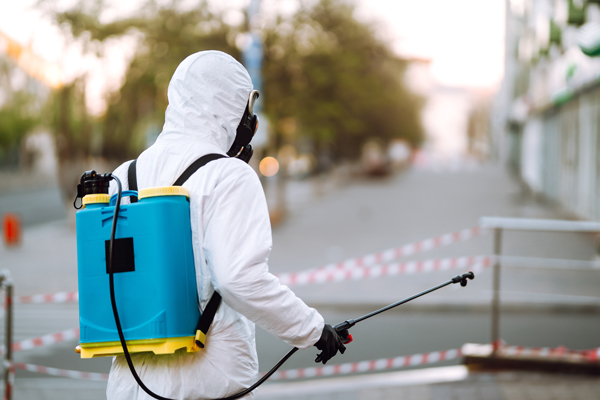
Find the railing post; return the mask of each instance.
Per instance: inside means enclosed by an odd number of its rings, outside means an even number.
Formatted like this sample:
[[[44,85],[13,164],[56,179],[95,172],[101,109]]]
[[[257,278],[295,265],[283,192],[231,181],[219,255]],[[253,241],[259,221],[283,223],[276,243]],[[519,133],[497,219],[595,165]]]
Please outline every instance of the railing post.
[[[8,273],[3,271],[2,275],[3,285],[5,289],[6,298],[5,303],[5,360],[4,364],[5,368],[4,374],[5,386],[5,391],[4,400],[12,400],[12,396],[14,380],[14,369],[12,356],[13,326],[13,285]]]
[[[491,341],[493,348],[493,355],[495,355],[499,346],[500,335],[499,331],[500,315],[500,259],[502,243],[502,228],[494,228],[494,251],[495,261],[493,271],[493,295],[491,309]]]

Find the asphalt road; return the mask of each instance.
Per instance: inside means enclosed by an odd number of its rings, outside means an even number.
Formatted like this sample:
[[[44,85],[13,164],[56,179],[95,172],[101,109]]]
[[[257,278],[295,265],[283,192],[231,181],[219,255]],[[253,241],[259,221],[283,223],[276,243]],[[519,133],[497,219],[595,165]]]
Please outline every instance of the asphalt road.
[[[328,190],[320,197],[305,195],[312,190],[310,182],[291,185],[288,196],[308,199],[300,205],[297,200],[285,223],[273,229],[274,246],[270,261],[271,270],[276,273],[301,270],[370,253],[477,225],[479,216],[488,215],[557,218],[563,215],[521,196],[518,186],[501,171],[487,167],[478,171],[446,173],[416,171],[377,181],[329,182]],[[359,324],[352,331],[355,340],[335,362],[359,361],[456,348],[467,342],[486,343],[490,340],[490,318],[487,307],[491,294],[490,270],[482,272],[467,288],[445,288],[411,304]],[[501,319],[501,336],[507,343],[529,346],[564,346],[581,349],[599,346],[600,316],[591,305],[597,305],[600,271],[591,269],[583,272],[505,269],[503,275],[503,298],[508,306]],[[50,190],[0,196],[0,211],[13,207],[26,214],[24,242],[19,249],[0,249],[0,268],[11,268],[17,295],[71,291],[77,289],[74,233],[64,221],[65,212],[57,193]],[[334,324],[410,295],[446,280],[455,273],[437,273],[293,288],[300,297],[323,313],[327,322]],[[596,242],[592,236],[544,234],[540,236],[512,233],[505,237],[504,252],[511,255],[592,260],[596,257]],[[19,340],[77,327],[77,304],[19,305],[15,312],[15,339]],[[14,354],[16,360],[46,366],[92,372],[108,372],[110,359],[80,360],[74,351],[76,340]],[[491,253],[491,239],[489,235],[411,258],[435,258],[487,254]],[[257,327],[257,344],[261,370],[267,370],[288,350],[288,346]],[[42,375],[18,371],[17,380],[22,387],[54,387],[57,394],[62,381],[49,379]],[[69,388],[71,394],[81,393],[81,398],[103,398],[102,384],[76,382]],[[283,368],[313,367],[316,348],[297,353]],[[567,303],[567,308],[556,307]]]
[[[66,218],[66,213],[61,196],[60,191],[57,187],[43,187],[45,188],[23,190],[0,193],[0,217],[6,213],[16,213],[20,218],[24,227],[28,227]]]

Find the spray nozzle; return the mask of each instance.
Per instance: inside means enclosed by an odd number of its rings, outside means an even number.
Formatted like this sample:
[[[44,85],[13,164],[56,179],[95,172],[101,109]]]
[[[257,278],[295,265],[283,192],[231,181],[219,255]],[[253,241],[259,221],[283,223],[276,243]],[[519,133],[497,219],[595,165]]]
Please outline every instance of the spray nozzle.
[[[470,271],[461,275],[458,275],[453,278],[452,279],[452,283],[459,283],[459,281],[462,287],[468,286],[467,285],[468,279],[472,280],[475,277],[473,272]]]

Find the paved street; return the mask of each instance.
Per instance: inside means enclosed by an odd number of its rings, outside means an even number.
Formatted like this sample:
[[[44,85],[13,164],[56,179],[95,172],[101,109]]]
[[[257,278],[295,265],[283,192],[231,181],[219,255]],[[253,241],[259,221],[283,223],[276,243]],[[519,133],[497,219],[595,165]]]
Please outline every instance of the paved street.
[[[278,399],[287,400],[367,400],[373,399],[384,400],[512,400],[600,400],[600,378],[596,377],[521,372],[517,373],[506,372],[500,373],[476,373],[468,374],[465,367],[459,366],[454,367],[432,368],[427,370],[383,373],[372,376],[352,378],[335,378],[318,381],[310,385],[303,383],[274,384],[258,389],[256,400]]]
[[[42,223],[64,219],[66,214],[58,187],[41,187],[39,188],[28,188],[25,190],[14,190],[2,193],[0,190],[0,216],[7,212],[10,212],[18,214],[24,226],[27,227],[41,224]]]
[[[296,211],[287,223],[275,229],[273,251],[270,260],[271,269],[276,273],[300,270],[367,254],[478,225],[479,217],[487,215],[538,218],[561,218],[560,214],[521,196],[519,188],[504,174],[494,168],[483,168],[479,171],[448,173],[438,173],[417,171],[394,177],[386,181],[368,181],[347,186]],[[569,302],[598,305],[597,290],[597,270],[579,271],[576,276],[570,271],[543,271],[528,269],[505,269],[502,276],[503,300],[508,303],[538,305]],[[309,303],[319,306],[346,304],[379,306],[396,301],[401,294],[406,296],[447,280],[453,273],[438,272],[425,274],[322,285],[303,286],[294,289],[299,296]],[[596,256],[596,244],[590,234],[506,232],[503,241],[503,254],[514,256],[545,257],[564,259],[591,260]],[[484,271],[467,290],[448,290],[436,292],[406,307],[455,304],[476,306],[489,303],[491,296],[490,272]],[[410,257],[405,260],[451,257],[492,254],[492,235],[487,235]]]
[[[257,390],[256,396],[257,400],[393,400],[525,400],[600,400],[600,377],[531,373],[488,373],[468,374],[463,366],[454,366],[415,371],[390,372],[350,378],[333,378],[314,381],[309,385],[304,382],[295,382],[279,384],[267,384]],[[35,379],[28,379],[26,388],[23,380],[17,381],[14,399],[33,400],[76,399],[97,400],[105,399],[104,384],[100,382],[89,382],[63,378],[49,379]],[[76,393],[86,393],[77,398]]]
[[[485,167],[476,171],[448,172],[414,171],[382,180],[326,181],[315,198],[310,181],[294,182],[287,190],[294,200],[288,219],[273,230],[274,245],[270,265],[274,273],[298,271],[475,226],[482,215],[558,218],[561,214],[521,196],[518,186],[497,168]],[[502,296],[505,306],[501,322],[501,335],[508,343],[530,346],[565,346],[575,348],[597,347],[600,327],[598,290],[600,271],[592,268],[574,271],[504,268],[502,278]],[[487,308],[491,297],[490,271],[484,270],[465,288],[449,287],[353,328],[355,339],[347,353],[335,362],[349,362],[455,348],[466,342],[489,342],[489,316]],[[75,235],[63,217],[50,222],[26,224],[22,246],[16,249],[0,248],[0,268],[9,268],[14,278],[17,295],[74,291],[77,287]],[[322,312],[328,322],[335,323],[355,317],[444,281],[456,274],[451,271],[293,288],[299,296]],[[595,260],[597,244],[591,235],[550,233],[542,234],[508,232],[504,237],[503,252],[512,256],[548,257],[583,260]],[[18,340],[77,327],[77,304],[19,305],[15,311],[15,336]],[[54,378],[18,371],[16,399],[65,398],[65,393],[85,393],[86,398],[103,398],[103,384]],[[14,354],[16,360],[47,366],[84,371],[107,372],[111,359],[80,360],[73,350],[76,340]],[[408,259],[421,259],[491,254],[492,238],[488,235],[414,256]],[[262,371],[268,368],[287,351],[287,346],[258,328],[257,343]],[[313,367],[314,349],[296,354],[283,368]],[[414,386],[394,394],[430,393],[417,398],[439,399],[434,385]],[[466,380],[463,385],[456,383],[456,398],[471,398],[457,387],[475,387],[477,382]],[[48,202],[48,214],[60,215],[57,206]],[[383,388],[376,397],[353,397],[358,398],[387,398]],[[13,204],[22,204],[12,192]],[[504,398],[510,398],[508,389],[502,391]],[[5,208],[8,204],[0,194],[0,200]],[[457,365],[456,361],[438,365]],[[518,384],[527,386],[527,379]]]

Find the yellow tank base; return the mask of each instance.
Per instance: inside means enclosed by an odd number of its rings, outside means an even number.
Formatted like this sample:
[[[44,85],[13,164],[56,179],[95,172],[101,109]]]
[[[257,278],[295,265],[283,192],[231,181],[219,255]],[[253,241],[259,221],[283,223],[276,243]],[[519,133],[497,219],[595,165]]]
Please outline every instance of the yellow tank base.
[[[126,342],[129,353],[151,352],[155,354],[171,354],[176,352],[177,350],[185,348],[187,352],[195,352],[201,349],[195,342],[195,336],[182,337],[152,339],[134,340]],[[80,354],[81,358],[89,358],[109,356],[118,356],[124,354],[121,344],[118,340],[114,342],[80,343],[76,348],[76,352]]]

